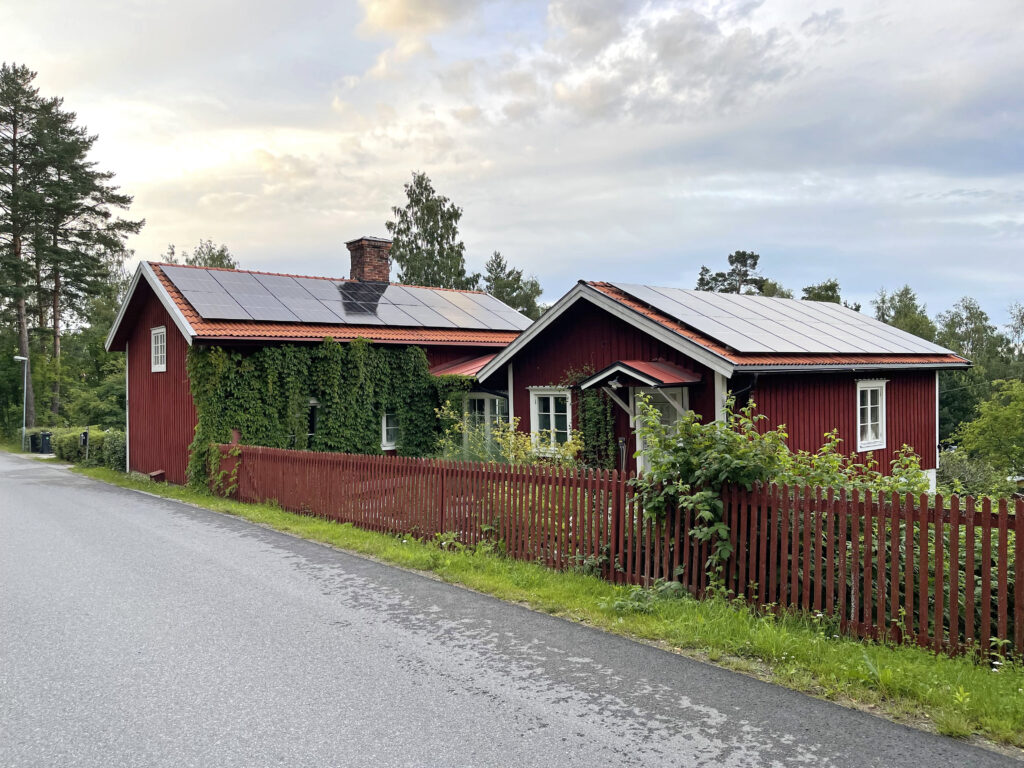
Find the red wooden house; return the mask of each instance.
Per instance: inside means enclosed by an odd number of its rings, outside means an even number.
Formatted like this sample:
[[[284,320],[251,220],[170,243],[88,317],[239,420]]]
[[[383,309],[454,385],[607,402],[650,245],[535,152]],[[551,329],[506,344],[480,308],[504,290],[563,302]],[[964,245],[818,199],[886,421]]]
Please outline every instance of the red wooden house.
[[[846,452],[856,452],[861,460],[871,451],[885,472],[896,451],[905,444],[913,447],[932,476],[937,465],[938,429],[938,370],[970,366],[954,353],[837,304],[703,292],[625,284],[581,281],[525,332],[482,367],[478,375],[483,386],[506,389],[510,395],[508,409],[526,431],[548,431],[551,440],[565,440],[578,421],[573,392],[598,386],[616,403],[616,430],[623,469],[634,469],[636,396],[645,392],[669,423],[689,408],[702,415],[706,423],[719,417],[729,391],[740,400],[753,396],[768,428],[786,424],[791,449],[818,450],[826,432],[837,428]]]
[[[471,375],[529,325],[529,319],[485,293],[390,285],[390,241],[365,237],[346,243],[351,255],[351,278],[346,280],[143,262],[138,268],[106,342],[106,349],[126,352],[127,424],[127,465],[130,471],[163,474],[169,482],[185,483],[189,447],[197,421],[185,365],[188,348],[193,345],[213,345],[237,349],[285,343],[318,343],[329,337],[341,342],[363,337],[377,344],[421,346],[434,373],[462,373]],[[394,427],[387,414],[382,414],[382,449],[389,450]]]

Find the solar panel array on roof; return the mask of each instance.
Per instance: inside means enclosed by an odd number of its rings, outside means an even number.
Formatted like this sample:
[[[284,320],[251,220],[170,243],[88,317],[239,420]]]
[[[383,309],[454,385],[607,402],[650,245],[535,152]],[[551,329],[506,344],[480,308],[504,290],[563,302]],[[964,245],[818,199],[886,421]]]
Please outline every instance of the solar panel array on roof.
[[[529,319],[489,295],[410,286],[400,286],[381,283],[364,283],[186,267],[162,266],[162,271],[202,317],[211,320],[242,320],[407,327],[479,329],[484,330],[523,330],[531,323]]]
[[[853,310],[834,303],[718,293],[620,283],[612,283],[615,287],[697,331],[741,353],[884,354],[954,354],[950,351]]]

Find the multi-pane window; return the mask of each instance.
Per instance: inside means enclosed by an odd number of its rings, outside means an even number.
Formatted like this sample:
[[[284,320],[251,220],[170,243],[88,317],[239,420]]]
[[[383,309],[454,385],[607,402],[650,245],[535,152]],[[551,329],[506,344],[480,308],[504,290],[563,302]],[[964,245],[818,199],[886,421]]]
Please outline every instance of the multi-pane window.
[[[885,433],[885,380],[863,380],[857,382],[857,409],[858,451],[876,450],[885,447],[886,440]]]
[[[570,437],[570,398],[569,391],[565,389],[541,389],[531,391],[531,432],[537,434],[540,448],[554,448],[557,444],[568,442]]]
[[[466,396],[465,411],[468,425],[475,427],[483,427],[488,440],[491,433],[491,426],[498,421],[508,422],[508,400],[500,396],[482,393],[471,393]]]
[[[397,448],[398,432],[398,418],[396,413],[392,411],[387,411],[382,416],[381,426],[382,432],[382,450],[393,450]]]
[[[155,327],[151,329],[151,372],[162,372],[166,371],[166,331],[165,327]]]
[[[688,409],[688,390],[681,388],[637,388],[634,392],[634,414],[638,417],[640,412],[638,405],[639,396],[646,396],[650,405],[659,413],[660,423],[666,427],[675,424],[679,419],[682,412]],[[638,435],[637,449],[638,453],[637,460],[638,470],[642,473],[647,470],[649,466],[642,437]]]

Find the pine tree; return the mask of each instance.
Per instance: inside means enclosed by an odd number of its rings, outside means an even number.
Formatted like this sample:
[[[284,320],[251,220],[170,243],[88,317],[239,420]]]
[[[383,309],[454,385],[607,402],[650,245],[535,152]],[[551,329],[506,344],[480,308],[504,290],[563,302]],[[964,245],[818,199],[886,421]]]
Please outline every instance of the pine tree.
[[[500,252],[495,251],[485,266],[484,281],[484,289],[491,295],[533,320],[538,319],[541,312],[537,302],[542,292],[539,282],[535,277],[524,278],[523,270],[510,267]]]
[[[99,172],[87,157],[97,138],[76,124],[77,115],[60,109],[57,101],[42,111],[37,126],[47,172],[42,182],[43,203],[36,226],[35,249],[37,263],[42,264],[42,283],[37,283],[40,304],[48,293],[53,366],[51,411],[56,416],[60,409],[61,365],[61,335],[65,316],[85,317],[87,303],[94,297],[109,291],[112,276],[122,269],[125,236],[139,231],[143,222],[122,220],[113,215],[114,209],[127,210],[133,198],[119,192],[110,182],[114,174]]]
[[[753,252],[737,251],[727,257],[730,269],[725,272],[713,272],[706,266],[701,267],[695,290],[740,294],[760,294],[767,280],[758,273],[759,254]],[[782,287],[772,281],[773,291]]]
[[[467,274],[464,255],[465,247],[458,234],[458,225],[463,211],[447,198],[437,193],[425,173],[414,172],[412,181],[404,186],[407,202],[405,208],[393,207],[394,220],[386,222],[386,227],[392,238],[391,257],[400,269],[398,277],[400,283],[467,290],[474,289],[479,285],[480,274]]]
[[[32,271],[30,245],[32,227],[38,219],[41,196],[39,187],[45,166],[35,129],[37,120],[45,102],[33,84],[36,74],[25,66],[3,63],[0,67],[0,276],[0,294],[14,305],[19,354],[30,359],[28,300]],[[35,397],[30,374],[25,394],[26,426],[35,426]]]

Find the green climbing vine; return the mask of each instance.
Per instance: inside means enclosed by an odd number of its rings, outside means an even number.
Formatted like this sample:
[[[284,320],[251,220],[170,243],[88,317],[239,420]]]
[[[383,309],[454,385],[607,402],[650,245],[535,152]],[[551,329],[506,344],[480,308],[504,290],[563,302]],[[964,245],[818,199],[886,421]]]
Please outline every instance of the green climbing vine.
[[[573,400],[577,405],[576,415],[583,444],[583,449],[580,457],[584,465],[589,467],[611,469],[616,468],[618,455],[615,431],[615,422],[613,406],[610,400],[604,393],[594,389],[580,389],[580,383],[594,374],[593,365],[585,364],[579,367],[566,369],[560,382],[560,386],[569,387],[573,392]]]
[[[321,344],[311,346],[289,345],[262,348],[251,353],[194,347],[188,353],[187,368],[198,419],[194,440],[190,446],[189,483],[205,486],[218,459],[211,446],[231,440],[231,429],[239,430],[242,443],[272,447],[369,454],[381,453],[381,416],[385,411],[396,414],[399,426],[397,453],[404,456],[423,456],[434,452],[441,426],[435,409],[470,388],[471,379],[459,376],[431,377],[425,353],[420,347],[378,347],[361,338],[343,345],[328,338]],[[310,435],[311,409],[315,409],[314,427]]]
[[[613,403],[604,393],[593,389],[582,390],[579,399],[579,422],[584,448],[582,458],[587,466],[606,469],[613,469],[617,466],[618,452],[615,430],[615,416]]]

